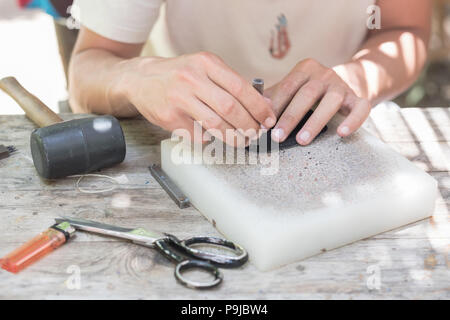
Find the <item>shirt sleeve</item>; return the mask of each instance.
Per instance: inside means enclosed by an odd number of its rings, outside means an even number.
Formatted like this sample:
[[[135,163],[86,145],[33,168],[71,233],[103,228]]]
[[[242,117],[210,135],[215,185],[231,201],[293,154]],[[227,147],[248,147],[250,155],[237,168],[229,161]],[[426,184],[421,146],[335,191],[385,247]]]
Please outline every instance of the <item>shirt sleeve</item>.
[[[100,35],[109,39],[126,43],[142,43],[147,41],[151,30],[158,17],[161,5],[164,0],[75,0],[72,6],[71,11],[72,17],[87,28]]]

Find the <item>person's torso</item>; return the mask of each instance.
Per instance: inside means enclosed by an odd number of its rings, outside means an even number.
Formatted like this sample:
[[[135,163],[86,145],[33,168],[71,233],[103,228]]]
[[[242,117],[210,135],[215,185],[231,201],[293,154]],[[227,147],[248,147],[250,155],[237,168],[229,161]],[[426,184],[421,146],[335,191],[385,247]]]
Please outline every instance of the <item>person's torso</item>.
[[[175,55],[205,51],[210,51],[220,56],[234,69],[248,79],[261,76],[269,86],[278,81],[292,69],[296,63],[306,58],[312,58],[329,67],[349,61],[360,46],[368,31],[366,22],[369,17],[367,9],[376,0],[206,0],[166,0],[164,29],[172,51]]]

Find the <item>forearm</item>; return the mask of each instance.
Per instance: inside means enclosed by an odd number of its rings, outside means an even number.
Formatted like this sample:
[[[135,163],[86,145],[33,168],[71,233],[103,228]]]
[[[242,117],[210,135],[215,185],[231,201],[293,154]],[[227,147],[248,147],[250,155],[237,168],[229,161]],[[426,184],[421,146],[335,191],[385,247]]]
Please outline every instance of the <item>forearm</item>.
[[[384,100],[393,98],[409,87],[418,77],[426,61],[427,55],[427,45],[429,35],[424,31],[417,29],[407,28],[379,31],[371,35],[350,62],[342,65],[336,66],[334,69],[338,74],[355,92],[359,96],[367,99],[374,105]]]
[[[74,112],[79,113],[86,113],[109,114],[119,117],[130,117],[138,115],[138,110],[128,101],[126,84],[124,80],[124,75],[129,67],[129,60],[118,57],[104,50],[98,49],[89,49],[80,52],[73,55],[70,65],[69,74],[69,95],[70,104]]]

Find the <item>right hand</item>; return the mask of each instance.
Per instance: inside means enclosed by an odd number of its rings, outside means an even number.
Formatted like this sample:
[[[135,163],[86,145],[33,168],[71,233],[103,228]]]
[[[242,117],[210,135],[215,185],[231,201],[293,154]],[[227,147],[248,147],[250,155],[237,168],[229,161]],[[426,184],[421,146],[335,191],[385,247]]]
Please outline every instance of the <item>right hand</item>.
[[[204,52],[172,58],[140,57],[129,60],[131,71],[126,73],[121,82],[126,88],[128,99],[138,110],[141,114],[151,122],[167,130],[172,131],[183,128],[189,131],[194,138],[194,121],[200,122],[204,130],[219,138],[229,145],[238,146],[248,145],[250,139],[256,139],[260,131],[261,125],[268,129],[275,125],[276,118],[269,101],[257,92],[249,83],[230,68],[216,55]],[[196,137],[195,141],[204,143],[204,138]]]

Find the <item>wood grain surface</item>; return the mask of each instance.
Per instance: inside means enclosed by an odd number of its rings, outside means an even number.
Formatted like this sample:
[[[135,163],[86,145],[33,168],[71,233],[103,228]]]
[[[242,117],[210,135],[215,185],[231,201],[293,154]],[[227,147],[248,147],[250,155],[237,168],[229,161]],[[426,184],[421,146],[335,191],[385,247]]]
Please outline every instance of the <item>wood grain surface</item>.
[[[439,181],[439,195],[433,217],[410,225],[369,238],[269,272],[260,272],[250,263],[238,269],[222,269],[225,279],[221,286],[213,290],[197,291],[184,288],[176,282],[173,276],[173,265],[154,250],[109,238],[78,232],[75,238],[45,258],[16,275],[0,270],[0,299],[109,299],[302,299],[306,298],[319,299],[450,299],[450,108],[374,110],[365,127]],[[159,142],[170,135],[142,119],[122,121],[128,148],[124,164],[100,172],[118,179],[118,185],[113,191],[97,194],[81,194],[75,187],[77,177],[47,183],[38,177],[33,166],[29,149],[29,137],[34,125],[23,116],[0,116],[0,144],[15,146],[21,151],[0,162],[0,256],[4,255],[51,225],[55,216],[67,215],[93,219],[123,226],[140,226],[153,230],[169,232],[181,237],[219,234],[195,208],[179,209],[148,172],[148,165],[160,162]],[[87,178],[80,183],[84,188],[99,188],[111,186],[108,179]],[[80,289],[70,285],[74,269],[80,271]],[[63,119],[72,119],[80,115],[62,114]]]

